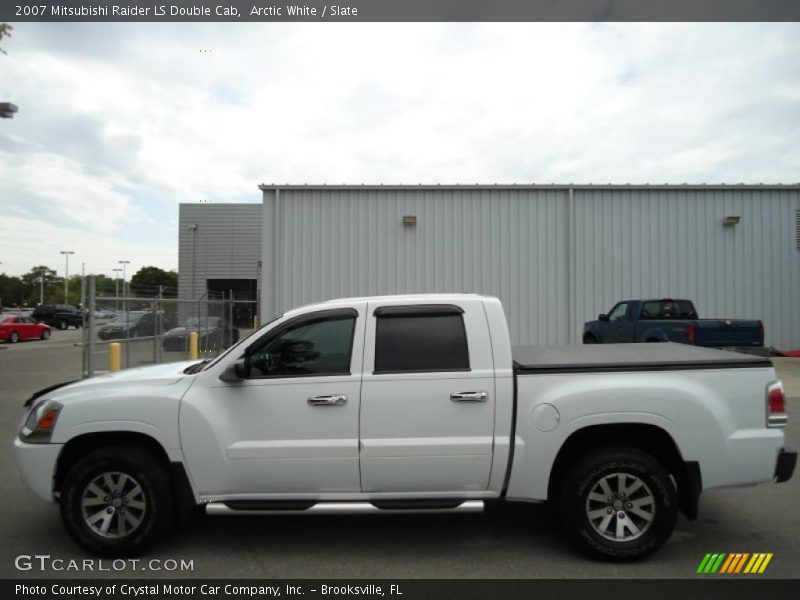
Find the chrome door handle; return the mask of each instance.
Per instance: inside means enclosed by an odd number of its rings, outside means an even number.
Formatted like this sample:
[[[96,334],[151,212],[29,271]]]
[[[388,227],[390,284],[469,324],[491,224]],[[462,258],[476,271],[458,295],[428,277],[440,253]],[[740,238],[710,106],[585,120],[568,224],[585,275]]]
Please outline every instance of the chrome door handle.
[[[457,402],[484,402],[487,400],[488,396],[487,392],[460,392],[458,393],[453,393],[449,396],[451,400]]]
[[[346,395],[339,394],[337,395],[326,395],[312,396],[307,399],[307,403],[312,406],[341,406],[345,404],[347,400]]]

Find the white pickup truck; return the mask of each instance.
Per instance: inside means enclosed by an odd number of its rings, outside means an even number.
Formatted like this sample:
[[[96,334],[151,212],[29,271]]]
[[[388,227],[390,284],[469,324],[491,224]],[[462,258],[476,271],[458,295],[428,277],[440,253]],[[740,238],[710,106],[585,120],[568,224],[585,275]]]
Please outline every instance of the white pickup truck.
[[[501,302],[488,296],[447,294],[344,299],[299,308],[283,314],[211,362],[171,364],[133,369],[41,390],[30,399],[15,444],[18,469],[24,482],[40,497],[59,504],[66,530],[88,551],[105,556],[133,555],[166,531],[168,523],[199,513],[453,511],[479,509],[489,501],[552,502],[568,535],[579,547],[604,558],[633,559],[651,554],[669,539],[679,510],[692,520],[702,489],[789,480],[797,454],[784,447],[785,408],[783,390],[769,361],[762,358],[676,344],[583,346],[513,350]]]

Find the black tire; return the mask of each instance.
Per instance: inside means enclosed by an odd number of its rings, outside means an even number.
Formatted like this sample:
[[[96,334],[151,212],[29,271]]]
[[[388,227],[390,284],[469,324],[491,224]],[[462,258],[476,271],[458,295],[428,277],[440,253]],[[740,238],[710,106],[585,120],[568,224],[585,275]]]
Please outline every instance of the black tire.
[[[584,344],[597,344],[598,342],[596,338],[593,334],[588,334],[584,336],[583,341]]]
[[[102,557],[119,557],[137,555],[168,531],[173,512],[173,500],[168,474],[156,458],[138,447],[101,447],[89,453],[75,464],[66,475],[62,489],[60,504],[62,519],[71,537],[88,552]],[[126,507],[122,506],[113,509],[121,513],[112,516],[108,535],[103,535],[86,521],[108,508],[87,507],[87,511],[99,511],[84,516],[84,494],[91,493],[90,486],[106,473],[117,474],[117,483],[122,479],[118,474],[124,474],[140,487],[141,493],[136,496],[137,504],[144,504],[144,509],[128,507],[129,513],[140,522],[132,528],[127,522],[123,525],[131,529],[126,533],[120,533],[120,523]],[[118,500],[128,497],[123,495]]]
[[[676,489],[668,473],[658,461],[647,453],[632,447],[604,448],[576,464],[564,479],[559,500],[559,516],[569,539],[576,548],[597,558],[619,561],[628,561],[642,559],[659,549],[670,537],[675,526],[678,510]],[[610,496],[601,501],[594,500],[602,493],[603,483],[619,482],[619,474],[624,474],[623,485],[630,492],[620,499],[618,485],[613,502],[604,503]],[[602,513],[592,522],[589,513]],[[633,491],[637,481],[644,485]],[[608,539],[619,535],[622,526],[621,539]],[[637,528],[638,536],[633,530],[628,527]],[[605,536],[601,531],[605,526]],[[642,518],[643,514],[651,519]]]
[[[661,343],[661,340],[654,338],[650,338],[646,340],[646,343]]]
[[[13,330],[10,334],[9,338],[9,342],[13,344],[15,344],[19,342],[19,336],[18,332],[14,331]]]
[[[44,329],[40,337],[43,340],[47,340],[49,339],[51,334],[49,329]]]
[[[58,323],[58,327],[60,330],[64,330],[68,329],[69,326],[66,320],[60,320]]]

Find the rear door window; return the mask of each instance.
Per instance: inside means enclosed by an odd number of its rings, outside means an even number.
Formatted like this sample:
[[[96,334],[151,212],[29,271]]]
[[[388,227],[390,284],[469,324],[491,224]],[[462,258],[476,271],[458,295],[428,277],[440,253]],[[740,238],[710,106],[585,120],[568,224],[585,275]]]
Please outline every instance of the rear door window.
[[[430,314],[420,313],[395,314],[387,313],[381,314],[377,310],[375,364],[374,370],[375,374],[388,373],[453,371],[469,371],[470,367],[466,334],[462,313],[455,306],[453,310]]]

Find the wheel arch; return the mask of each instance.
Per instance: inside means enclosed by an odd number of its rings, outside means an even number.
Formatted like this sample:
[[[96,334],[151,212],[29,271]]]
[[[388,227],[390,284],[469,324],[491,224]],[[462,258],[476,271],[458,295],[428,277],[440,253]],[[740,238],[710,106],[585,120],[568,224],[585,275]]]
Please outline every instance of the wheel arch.
[[[602,343],[602,339],[600,333],[600,329],[596,324],[585,325],[581,340],[584,341],[588,337],[593,337],[598,343]]]
[[[592,424],[575,431],[564,441],[557,454],[551,470],[548,485],[548,500],[556,498],[561,485],[572,464],[587,453],[599,447],[625,445],[637,448],[651,455],[660,462],[675,480],[679,502],[679,508],[689,520],[697,519],[699,498],[702,487],[702,483],[699,463],[692,461],[685,461],[675,441],[667,431],[656,425],[641,423]]]
[[[661,342],[670,342],[669,338],[663,330],[659,328],[652,328],[644,331],[639,341],[648,342],[652,341]]]
[[[189,513],[199,502],[184,464],[180,461],[171,460],[165,448],[154,438],[144,433],[133,431],[109,431],[85,433],[74,437],[65,443],[58,457],[53,478],[53,489],[55,497],[59,497],[67,473],[79,460],[94,450],[105,447],[134,447],[145,451],[151,455],[162,465],[169,475],[177,512],[180,517]]]

